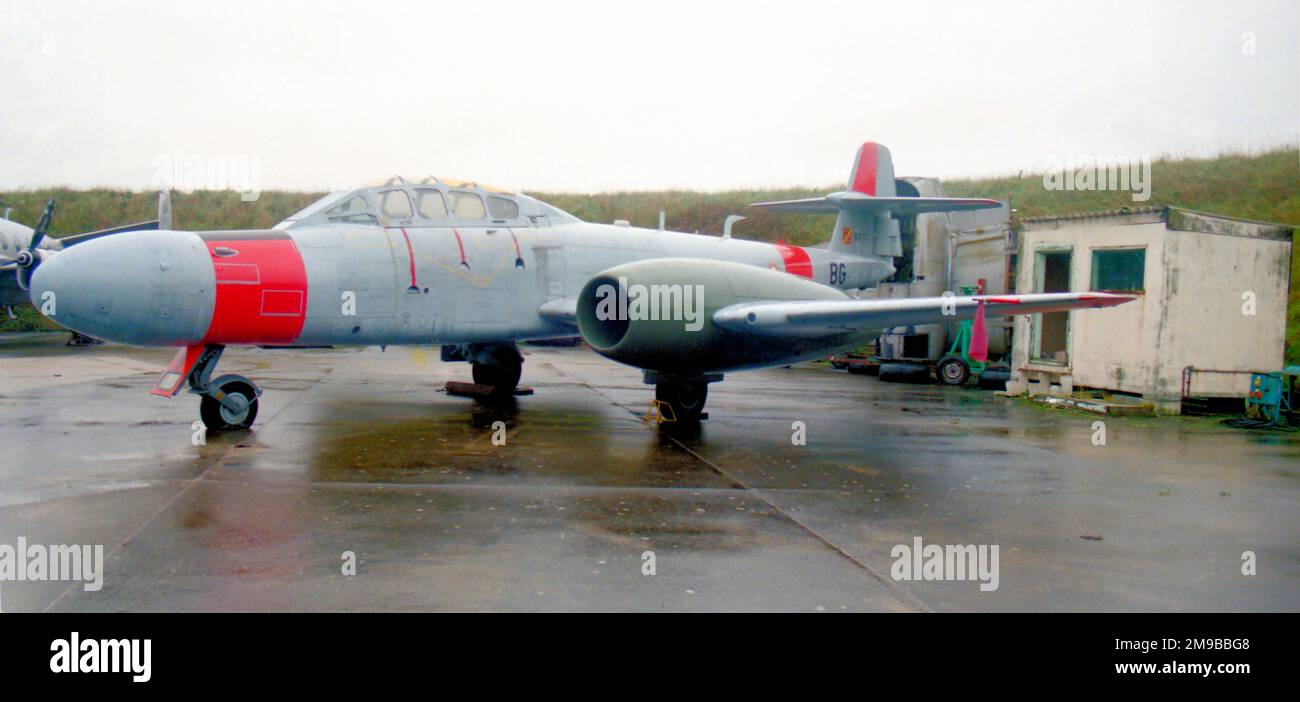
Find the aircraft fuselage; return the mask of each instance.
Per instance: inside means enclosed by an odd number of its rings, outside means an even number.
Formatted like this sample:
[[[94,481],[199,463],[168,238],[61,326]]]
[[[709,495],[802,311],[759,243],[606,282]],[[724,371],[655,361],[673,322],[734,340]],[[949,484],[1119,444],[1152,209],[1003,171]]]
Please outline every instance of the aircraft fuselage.
[[[405,224],[293,223],[269,230],[199,232],[157,231],[87,242],[75,248],[79,255],[55,257],[40,268],[42,281],[59,280],[55,320],[84,333],[133,344],[187,346],[200,343],[286,345],[399,345],[456,344],[573,336],[575,328],[538,314],[545,302],[575,297],[586,281],[612,266],[650,258],[686,257],[736,262],[790,273],[840,289],[868,287],[894,271],[887,259],[849,255],[820,249],[572,220],[537,224],[523,217],[517,222],[439,226],[413,221]]]

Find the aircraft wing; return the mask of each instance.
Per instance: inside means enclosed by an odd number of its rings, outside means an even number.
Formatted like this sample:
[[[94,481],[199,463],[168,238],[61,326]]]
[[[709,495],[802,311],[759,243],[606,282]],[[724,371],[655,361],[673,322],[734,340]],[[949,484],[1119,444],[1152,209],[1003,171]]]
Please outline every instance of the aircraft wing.
[[[878,197],[851,191],[843,191],[816,198],[754,203],[749,206],[784,213],[819,214],[835,214],[844,209],[872,212],[888,212],[907,215],[934,212],[973,210],[1000,207],[1001,203],[996,200],[980,198],[887,197]]]
[[[1136,299],[1132,296],[1095,292],[960,297],[899,298],[862,300],[765,302],[740,303],[717,310],[712,317],[715,325],[737,332],[776,337],[819,336],[881,329],[904,325],[946,322],[973,318],[980,302],[985,302],[985,316],[1006,316],[1114,306]]]

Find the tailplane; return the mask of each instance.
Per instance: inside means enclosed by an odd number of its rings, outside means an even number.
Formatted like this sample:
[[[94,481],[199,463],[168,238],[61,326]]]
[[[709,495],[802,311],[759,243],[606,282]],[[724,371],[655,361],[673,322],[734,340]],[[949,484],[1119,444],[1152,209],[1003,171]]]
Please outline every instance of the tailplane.
[[[999,207],[1001,203],[995,200],[975,198],[898,197],[896,191],[892,160],[888,148],[874,142],[867,142],[858,149],[848,181],[848,189],[817,198],[756,203],[751,206],[777,212],[811,214],[838,214],[829,247],[830,251],[863,256],[902,257],[899,222],[893,217],[900,215],[982,209]]]

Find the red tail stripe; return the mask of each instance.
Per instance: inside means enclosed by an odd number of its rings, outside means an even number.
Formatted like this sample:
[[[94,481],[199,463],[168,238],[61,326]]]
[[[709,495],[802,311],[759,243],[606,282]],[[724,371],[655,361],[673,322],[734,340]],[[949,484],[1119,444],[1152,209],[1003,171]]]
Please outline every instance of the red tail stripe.
[[[867,142],[860,148],[857,166],[851,188],[854,191],[872,196],[876,195],[878,163],[878,144],[871,142]]]

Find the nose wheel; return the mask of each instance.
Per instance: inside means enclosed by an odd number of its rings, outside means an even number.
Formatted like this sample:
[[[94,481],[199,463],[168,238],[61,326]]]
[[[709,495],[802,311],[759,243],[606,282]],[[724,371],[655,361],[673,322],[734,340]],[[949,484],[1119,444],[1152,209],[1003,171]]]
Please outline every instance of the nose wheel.
[[[204,426],[211,430],[241,430],[250,428],[255,421],[258,411],[258,398],[261,391],[249,382],[243,380],[233,379],[221,384],[216,381],[210,384],[207,394],[201,394],[200,407],[200,415]]]
[[[206,346],[187,374],[190,393],[200,395],[200,416],[204,426],[213,431],[249,429],[255,421],[258,411],[258,399],[263,392],[251,380],[240,375],[230,374],[210,379],[225,347],[221,345],[211,344]],[[169,397],[175,393],[174,385],[165,384],[169,375],[165,374],[159,384],[165,388],[154,393]],[[183,368],[185,352],[181,351],[169,372],[175,377],[175,373],[185,371],[173,369]]]

